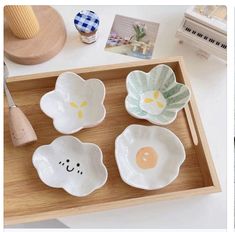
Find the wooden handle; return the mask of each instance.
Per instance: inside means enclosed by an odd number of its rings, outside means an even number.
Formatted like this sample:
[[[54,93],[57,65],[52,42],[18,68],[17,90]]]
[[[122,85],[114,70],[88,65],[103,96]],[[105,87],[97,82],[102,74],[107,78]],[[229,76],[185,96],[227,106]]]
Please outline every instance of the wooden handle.
[[[14,146],[21,146],[26,144],[37,140],[37,138],[36,134],[29,121],[23,112],[17,107],[11,107],[9,111],[9,124],[12,141]]]
[[[184,109],[185,109],[186,116],[190,130],[192,138],[194,145],[196,145],[197,147],[198,143],[198,138],[196,130],[194,124],[191,113],[189,107],[189,105],[187,104]]]

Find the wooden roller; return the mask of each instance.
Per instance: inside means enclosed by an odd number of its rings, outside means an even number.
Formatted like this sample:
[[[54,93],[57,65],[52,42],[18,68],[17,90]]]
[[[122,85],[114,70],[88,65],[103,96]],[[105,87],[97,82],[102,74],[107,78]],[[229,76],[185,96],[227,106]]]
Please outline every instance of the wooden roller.
[[[63,47],[65,43],[66,39],[66,31],[64,23],[62,18],[54,8],[49,6],[28,6],[13,5],[9,6],[5,6],[4,9],[4,55],[9,59],[17,63],[30,65],[33,64],[38,64],[48,60],[56,55]]]
[[[10,5],[4,7],[4,14],[7,21],[7,23],[11,30],[14,35],[19,38],[24,39],[29,39],[34,37],[39,31],[40,27],[37,19],[31,6],[15,5],[8,6]]]

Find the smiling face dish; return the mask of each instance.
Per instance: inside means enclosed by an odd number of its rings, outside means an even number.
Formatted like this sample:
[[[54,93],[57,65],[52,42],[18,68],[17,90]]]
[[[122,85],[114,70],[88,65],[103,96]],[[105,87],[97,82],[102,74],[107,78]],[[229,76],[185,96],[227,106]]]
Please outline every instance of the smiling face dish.
[[[48,186],[56,188],[62,188],[73,196],[85,196],[104,185],[107,179],[107,170],[103,163],[103,157],[102,152],[97,145],[89,143],[83,143],[75,137],[71,136],[62,136],[55,139],[51,144],[41,146],[33,153],[33,164],[37,171],[40,179]]]

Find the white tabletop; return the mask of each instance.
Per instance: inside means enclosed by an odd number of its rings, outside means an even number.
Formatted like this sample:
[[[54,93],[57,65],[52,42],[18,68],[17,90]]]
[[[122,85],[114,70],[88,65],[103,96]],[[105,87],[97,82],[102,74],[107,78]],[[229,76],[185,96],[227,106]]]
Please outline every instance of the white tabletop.
[[[182,55],[184,59],[205,131],[222,188],[222,192],[214,194],[202,196],[198,196],[182,199],[150,203],[137,206],[123,208],[100,212],[60,218],[58,219],[71,228],[218,228],[226,228],[226,84],[227,68],[225,64],[213,57],[211,57],[207,60],[197,56],[194,50],[185,44],[180,45],[175,37],[175,32],[183,17],[186,6],[77,6],[55,6],[64,19],[68,34],[67,42],[63,50],[54,58],[42,64],[29,66],[19,65],[6,60],[6,62],[9,68],[10,76],[27,74],[74,68],[127,62],[139,59],[130,57],[104,51],[104,47],[113,21],[114,15],[119,14],[157,22],[160,23],[160,27],[155,51],[154,52],[154,58],[161,58]],[[90,9],[95,11],[99,15],[101,22],[98,41],[91,45],[86,45],[81,43],[77,32],[73,24],[73,19],[75,15],[81,9]]]

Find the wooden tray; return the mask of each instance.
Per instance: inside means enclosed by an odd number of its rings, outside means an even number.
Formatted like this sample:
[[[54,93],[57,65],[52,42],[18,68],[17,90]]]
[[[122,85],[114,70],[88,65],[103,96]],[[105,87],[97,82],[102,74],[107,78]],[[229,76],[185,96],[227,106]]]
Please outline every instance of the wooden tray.
[[[129,124],[151,125],[147,121],[135,119],[126,112],[124,105],[124,101],[126,94],[125,80],[128,72],[138,69],[147,72],[156,65],[162,63],[169,65],[174,71],[178,81],[184,83],[190,88],[190,83],[187,77],[183,61],[181,57],[162,60],[155,60],[130,63],[72,70],[85,78],[100,78],[106,86],[105,106],[107,111],[106,119],[96,127],[82,130],[74,135],[84,142],[90,142],[98,144],[102,149],[104,156],[104,162],[108,170],[109,175],[108,180],[104,187],[83,198],[73,197],[61,189],[50,188],[41,182],[32,164],[31,158],[34,151],[39,145],[51,143],[57,137],[61,135],[53,128],[51,119],[42,113],[39,106],[40,99],[43,94],[53,89],[57,77],[61,72],[46,73],[12,78],[8,80],[8,85],[17,105],[26,113],[35,129],[39,139],[36,143],[19,148],[12,147],[8,126],[8,109],[5,101],[4,116],[5,120],[4,125],[4,187],[4,208],[5,224],[12,224],[47,219],[88,212],[152,201],[216,192],[220,191],[220,185],[216,173],[193,95],[188,106],[183,110],[179,112],[176,121],[168,126],[181,140],[186,150],[186,159],[181,168],[180,173],[175,181],[163,189],[150,191],[141,190],[129,186],[121,180],[114,157],[114,140]]]

